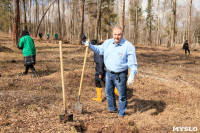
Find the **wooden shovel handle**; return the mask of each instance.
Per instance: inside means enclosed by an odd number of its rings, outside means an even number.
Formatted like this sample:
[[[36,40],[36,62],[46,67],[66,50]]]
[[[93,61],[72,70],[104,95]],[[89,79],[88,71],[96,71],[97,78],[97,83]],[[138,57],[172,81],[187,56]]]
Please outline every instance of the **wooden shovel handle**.
[[[60,54],[60,58],[61,72],[62,86],[63,96],[63,100],[64,110],[66,110],[66,106],[65,95],[65,91],[64,80],[64,76],[63,63],[63,56],[62,45],[62,41],[59,41],[59,46]]]
[[[80,84],[78,96],[80,102],[80,97],[82,86],[82,84],[84,73],[86,62],[88,50],[88,46],[87,45],[86,49],[84,61],[82,72]]]

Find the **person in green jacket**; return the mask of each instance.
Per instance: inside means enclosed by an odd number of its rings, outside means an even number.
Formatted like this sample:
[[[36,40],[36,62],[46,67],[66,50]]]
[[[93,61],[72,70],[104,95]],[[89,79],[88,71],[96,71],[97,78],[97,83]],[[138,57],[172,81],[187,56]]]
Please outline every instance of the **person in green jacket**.
[[[28,71],[30,67],[34,75],[34,77],[37,77],[37,74],[34,67],[36,60],[36,50],[35,45],[33,39],[29,36],[29,32],[25,30],[23,31],[22,32],[22,36],[19,41],[19,49],[22,49],[22,51],[24,58],[24,65],[26,68],[25,67],[25,72],[22,74],[25,75],[29,72]]]
[[[57,40],[58,36],[58,34],[56,33],[53,35],[55,36],[55,40]]]
[[[50,36],[48,32],[46,35],[47,36],[47,40],[49,40]]]

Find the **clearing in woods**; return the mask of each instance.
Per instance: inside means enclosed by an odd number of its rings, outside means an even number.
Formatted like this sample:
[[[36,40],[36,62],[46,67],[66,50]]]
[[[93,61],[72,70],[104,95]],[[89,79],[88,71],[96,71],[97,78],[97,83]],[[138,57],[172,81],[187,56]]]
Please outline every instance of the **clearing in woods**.
[[[95,65],[93,61],[93,52],[89,50],[83,82],[83,87],[81,93],[81,101],[84,113],[80,115],[74,114],[74,121],[63,124],[59,123],[59,115],[63,113],[62,90],[60,70],[60,60],[58,43],[52,40],[48,44],[45,39],[41,42],[34,38],[37,52],[35,69],[40,77],[34,78],[32,72],[25,76],[19,75],[24,71],[22,51],[12,46],[11,37],[1,34],[0,38],[0,124],[0,132],[90,132],[101,132],[105,133],[122,132],[172,132],[174,127],[197,127],[200,131],[200,57],[199,48],[191,49],[191,55],[186,55],[179,45],[176,49],[170,51],[164,47],[152,47],[140,45],[134,46],[136,47],[138,66],[138,72],[136,76],[134,85],[128,87],[128,106],[124,120],[119,121],[116,114],[104,114],[103,111],[107,109],[107,103],[104,88],[102,93],[103,97],[103,102],[99,103],[91,100],[96,94],[94,81]],[[64,72],[66,95],[67,110],[73,111],[76,100],[77,102],[78,91],[85,51],[84,47],[80,45],[67,44],[63,44],[63,50]]]

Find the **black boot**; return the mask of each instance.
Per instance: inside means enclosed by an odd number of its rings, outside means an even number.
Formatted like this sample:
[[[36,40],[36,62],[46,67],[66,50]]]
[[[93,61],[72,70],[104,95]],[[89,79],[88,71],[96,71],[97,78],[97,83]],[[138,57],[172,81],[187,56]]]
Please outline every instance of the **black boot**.
[[[30,67],[28,64],[25,69],[25,72],[22,74],[25,75],[27,74]]]
[[[38,77],[34,67],[32,64],[30,67],[34,75],[34,78]]]

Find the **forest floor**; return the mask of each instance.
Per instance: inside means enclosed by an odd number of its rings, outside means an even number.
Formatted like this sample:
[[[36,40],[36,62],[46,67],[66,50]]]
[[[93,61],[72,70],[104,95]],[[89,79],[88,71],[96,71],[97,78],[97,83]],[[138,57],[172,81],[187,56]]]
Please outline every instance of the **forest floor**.
[[[24,69],[22,52],[12,45],[11,38],[5,34],[0,34],[0,132],[65,132],[74,133],[78,132],[99,133],[116,133],[139,132],[143,133],[172,132],[174,127],[189,127],[192,129],[200,131],[200,48],[191,49],[191,55],[185,55],[180,45],[173,50],[169,50],[162,46],[156,47],[140,45],[135,45],[136,49],[138,65],[138,72],[135,79],[134,85],[128,87],[128,107],[126,111],[126,117],[122,120],[118,120],[118,114],[106,114],[102,112],[107,109],[107,102],[105,96],[105,90],[102,91],[103,98],[103,102],[96,102],[91,100],[96,94],[94,81],[95,65],[93,61],[93,52],[89,50],[83,82],[83,87],[81,93],[81,102],[83,106],[83,114],[74,114],[75,104],[78,100],[78,90],[80,82],[85,50],[84,46],[69,44],[63,44],[63,50],[64,72],[67,110],[73,113],[73,122],[60,123],[59,119],[59,115],[64,113],[63,105],[60,66],[59,44],[54,39],[47,43],[46,40],[40,41],[34,38],[37,52],[35,67],[39,77],[34,79],[31,70],[27,76],[20,76]]]

